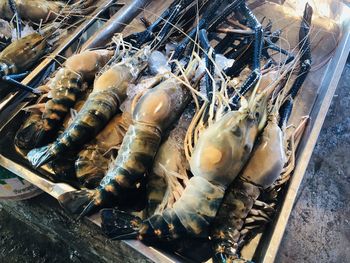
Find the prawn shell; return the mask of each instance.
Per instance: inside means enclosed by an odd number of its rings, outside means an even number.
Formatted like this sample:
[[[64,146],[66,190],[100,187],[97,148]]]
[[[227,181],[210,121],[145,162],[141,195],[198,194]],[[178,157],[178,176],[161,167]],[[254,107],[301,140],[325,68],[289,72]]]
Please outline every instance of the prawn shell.
[[[6,48],[0,53],[0,65],[5,72],[6,75],[13,74],[21,73],[27,70],[37,62],[45,53],[47,51],[48,45],[46,41],[43,36],[38,33],[33,33],[13,42]]]
[[[189,180],[187,172],[189,169],[189,164],[185,156],[184,141],[188,127],[194,114],[194,110],[192,106],[188,106],[180,118],[175,128],[170,133],[167,139],[163,142],[158,151],[155,158],[152,171],[149,176],[147,185],[148,197],[148,206],[147,211],[150,217],[154,212],[159,213],[168,207],[172,207],[173,203],[179,199],[186,185]]]
[[[224,116],[206,130],[203,133],[199,139],[192,156],[190,163],[191,170],[194,176],[200,176],[213,183],[218,184],[226,188],[236,177],[248,159],[258,132],[258,126],[256,121],[248,116],[244,112],[236,111],[231,111]]]
[[[132,188],[141,180],[144,174],[152,162],[161,140],[161,136],[158,130],[152,127],[140,124],[135,124],[130,126],[123,140],[123,142],[113,166],[111,168],[100,184],[100,188],[106,189],[110,185],[114,185],[116,189],[123,188]]]
[[[126,98],[128,85],[133,79],[133,77],[130,71],[130,68],[123,64],[119,64],[112,67],[105,72],[95,81],[94,86],[93,92],[98,92],[112,89],[118,98],[120,104]]]
[[[119,147],[122,142],[123,138],[130,123],[130,119],[121,114],[119,114],[112,119],[108,124],[96,137],[92,142],[85,146],[83,150],[79,152],[78,157],[75,163],[76,175],[80,182],[87,186],[94,186],[93,188],[97,187],[108,169],[108,166],[112,158],[115,154],[115,148]]]
[[[76,176],[80,183],[84,185],[85,187],[93,189],[97,187],[104,176],[105,173],[108,168],[109,159],[102,155],[98,150],[96,146],[94,147],[85,149],[79,153],[79,157],[75,162],[75,166]]]
[[[224,253],[233,259],[237,257],[237,251],[239,246],[238,242],[241,236],[241,231],[245,220],[252,208],[256,199],[257,199],[260,194],[260,189],[254,185],[243,181],[240,176],[229,188],[226,192],[220,207],[211,228],[211,235],[214,245],[214,249],[216,253]]]
[[[108,50],[88,50],[81,53],[75,55],[69,58],[65,63],[65,67],[75,72],[80,75],[83,79],[87,81],[93,78],[100,68],[101,68],[105,65],[113,54],[113,52]]]
[[[49,21],[57,17],[58,14],[62,11],[65,6],[65,4],[61,2],[57,1],[37,0],[14,0],[18,12],[21,17],[25,20],[29,20],[35,22],[40,22],[40,20]],[[0,7],[0,16],[11,20],[14,15],[12,12],[8,2],[4,0]]]
[[[249,182],[260,186],[264,188],[271,186],[277,179],[280,175],[282,171],[284,165],[286,161],[286,158],[283,146],[283,135],[282,131],[279,127],[275,121],[269,121],[257,143],[255,148],[250,159],[247,164],[241,176],[243,178]]]
[[[215,217],[217,211],[221,203],[222,199],[224,195],[224,189],[212,184],[203,178],[201,177],[192,177],[187,186],[179,200],[172,206],[177,216],[183,225],[189,232],[197,237],[206,233],[211,222]]]
[[[154,88],[150,90],[145,94],[141,98],[136,106],[134,111],[133,116],[134,121],[139,122],[147,123],[149,125],[156,127],[161,131],[165,130],[174,122],[185,106],[189,98],[189,93],[187,89],[181,86],[181,84],[175,79],[171,78],[162,82]]]
[[[63,120],[69,111],[75,104],[82,92],[81,89],[81,77],[76,73],[66,68],[61,68],[56,74],[55,79],[52,84],[54,88],[49,91],[49,96],[52,100],[47,101],[45,105],[45,109],[42,117],[44,121],[44,127],[46,131],[52,130],[58,126]]]

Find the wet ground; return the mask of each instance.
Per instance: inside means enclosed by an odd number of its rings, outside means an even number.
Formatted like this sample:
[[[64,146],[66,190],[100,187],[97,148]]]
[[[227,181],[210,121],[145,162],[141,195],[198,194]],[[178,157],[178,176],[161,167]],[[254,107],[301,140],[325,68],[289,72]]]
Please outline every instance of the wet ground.
[[[46,262],[68,262],[72,259],[65,247],[57,242],[53,242],[45,235],[40,233],[21,221],[17,219],[1,208],[0,211],[0,262],[6,263],[21,262],[45,263]]]
[[[350,60],[348,62],[337,90],[303,181],[277,257],[276,263],[293,263],[297,262],[318,263],[327,263],[331,262],[344,263],[350,262],[350,158],[350,70]],[[0,262],[8,263],[23,262],[79,262],[72,249],[67,249],[67,242],[53,238],[20,221],[0,208]],[[89,247],[94,250],[93,244],[80,244],[84,247]],[[102,246],[108,241],[101,241]],[[90,262],[86,258],[83,262]]]

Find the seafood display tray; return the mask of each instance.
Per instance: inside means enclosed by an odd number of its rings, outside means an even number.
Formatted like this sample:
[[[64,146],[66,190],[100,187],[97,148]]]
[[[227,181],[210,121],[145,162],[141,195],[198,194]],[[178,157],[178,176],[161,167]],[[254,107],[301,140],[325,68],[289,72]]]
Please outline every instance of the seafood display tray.
[[[266,228],[264,232],[252,240],[243,250],[243,256],[256,262],[273,262],[275,258],[295,200],[299,186],[302,180],[332,99],[350,50],[350,18],[348,15],[341,23],[341,29],[342,33],[340,41],[330,61],[323,67],[319,76],[313,79],[313,86],[318,88],[314,94],[308,94],[313,98],[303,97],[303,101],[299,101],[297,106],[306,108],[310,119],[297,153],[295,171],[280,200],[278,212],[273,222]],[[45,171],[33,169],[25,159],[17,152],[13,143],[15,134],[23,121],[25,114],[22,110],[30,101],[28,94],[17,93],[12,97],[8,107],[0,113],[0,165],[4,167],[33,184],[57,199],[63,193],[74,190],[74,188],[65,183],[54,183],[47,179]],[[122,241],[129,245],[131,250],[135,250],[142,254],[147,261],[160,262],[192,262],[183,257],[148,246],[138,241]],[[43,62],[25,81],[27,85],[41,80],[56,68],[54,60]],[[131,15],[136,18],[135,8],[123,8],[118,12],[120,17]],[[159,1],[130,1],[130,5],[139,5],[149,2],[153,3]],[[60,54],[78,40],[77,38],[65,45]],[[98,218],[90,217],[92,221],[98,225]],[[112,23],[106,24],[105,29],[114,24]],[[89,40],[93,47],[97,42]],[[311,85],[311,81],[307,81],[304,86]],[[94,39],[99,39],[98,34]]]

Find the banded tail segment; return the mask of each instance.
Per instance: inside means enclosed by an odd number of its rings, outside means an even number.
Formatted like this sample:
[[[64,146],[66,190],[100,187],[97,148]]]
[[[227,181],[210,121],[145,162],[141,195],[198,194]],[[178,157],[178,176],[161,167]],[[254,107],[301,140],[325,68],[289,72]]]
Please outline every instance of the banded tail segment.
[[[238,252],[239,248],[239,244],[238,244],[241,234],[240,232],[243,226],[245,220],[252,208],[255,201],[260,194],[260,189],[254,185],[243,181],[239,179],[228,189],[214,222],[211,232],[212,241],[213,241],[215,255],[213,259],[216,263],[223,262],[236,262],[239,258]]]
[[[214,185],[202,178],[196,176],[190,179],[189,183],[180,199],[174,204],[173,208],[165,209],[162,214],[157,214],[142,222],[136,218],[130,218],[130,215],[117,212],[107,212],[102,218],[103,229],[107,235],[115,239],[136,238],[143,240],[157,240],[161,239],[170,240],[189,235],[197,237],[207,236],[210,224],[214,218],[224,195],[224,189]]]
[[[45,130],[49,131],[57,129],[63,121],[69,111],[75,104],[82,92],[81,89],[81,77],[76,73],[66,68],[62,68],[62,69],[58,71],[55,78],[57,79],[54,83],[54,87],[49,93],[49,95],[52,99],[45,103],[45,110],[42,116]]]
[[[112,90],[105,90],[100,92],[92,93],[75,119],[70,125],[53,144],[38,149],[34,149],[28,153],[28,158],[32,165],[37,168],[56,158],[60,154],[68,150],[77,150],[82,145],[92,139],[108,122],[113,116],[117,110],[119,105],[119,102],[117,97]]]
[[[78,213],[82,216],[88,215],[100,208],[107,207],[112,203],[117,204],[130,201],[131,196],[137,194],[143,183],[144,177],[147,170],[152,162],[160,143],[161,139],[160,133],[156,128],[143,124],[138,123],[130,126],[125,136],[117,158],[101,182],[99,187],[95,190],[93,195],[87,196],[87,193],[74,193],[68,194],[61,203],[66,208],[74,213]]]

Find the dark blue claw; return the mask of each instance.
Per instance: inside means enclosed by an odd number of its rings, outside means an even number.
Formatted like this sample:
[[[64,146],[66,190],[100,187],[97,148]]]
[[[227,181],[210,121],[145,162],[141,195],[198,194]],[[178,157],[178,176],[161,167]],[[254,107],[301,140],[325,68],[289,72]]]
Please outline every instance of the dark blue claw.
[[[249,76],[233,97],[231,99],[231,103],[235,109],[238,108],[238,103],[241,97],[242,96],[244,95],[256,85],[258,81],[261,76],[261,72],[260,69],[254,69]]]
[[[28,70],[27,72],[16,74],[7,75],[7,77],[11,78],[16,80],[21,79],[25,77],[29,74]]]
[[[152,40],[156,37],[156,32],[158,31],[156,40],[153,44],[153,49],[161,44],[173,27],[180,14],[192,1],[190,0],[176,0],[171,4],[169,8],[162,13],[162,14],[154,23],[147,27],[145,31],[133,34],[123,39],[127,42],[132,43],[133,46],[139,48],[144,44]],[[160,25],[163,24],[163,26]]]
[[[279,112],[280,116],[279,126],[282,127],[286,125],[291,114],[294,99],[304,82],[310,70],[312,61],[311,52],[311,47],[309,35],[311,22],[313,11],[312,7],[307,3],[305,9],[303,18],[299,32],[299,49],[301,53],[301,62],[299,71],[297,76],[289,92],[289,96],[281,107]]]
[[[24,84],[23,84],[15,79],[11,78],[11,76],[4,76],[3,75],[2,80],[11,84],[18,88],[32,93],[36,93],[35,89],[34,89],[31,87]]]
[[[215,53],[214,49],[210,46],[210,44],[209,40],[207,36],[207,32],[205,29],[201,29],[199,33],[199,39],[201,47],[204,49],[204,54],[206,66],[209,72],[205,74],[206,91],[208,100],[211,101],[212,99],[213,90],[213,86],[214,84],[212,79],[209,75],[214,76],[215,68],[213,60],[215,61]],[[211,57],[209,57],[209,54],[211,54]]]
[[[238,12],[242,15],[247,19],[247,24],[254,30],[253,51],[253,56],[252,71],[246,80],[241,86],[233,97],[232,96],[231,103],[235,109],[237,108],[240,97],[246,94],[251,88],[255,86],[261,76],[260,63],[261,58],[262,54],[263,42],[263,31],[262,27],[260,23],[251,11],[247,6],[246,3],[242,3],[238,8]]]
[[[268,51],[269,49],[274,50],[286,56],[286,59],[284,63],[280,63],[283,64],[287,64],[294,60],[294,55],[286,50],[283,49],[274,43],[278,40],[281,33],[281,31],[279,30],[277,31],[272,33],[264,38],[266,43],[266,47],[264,48],[263,52],[266,58],[270,58],[270,56],[268,53]]]

